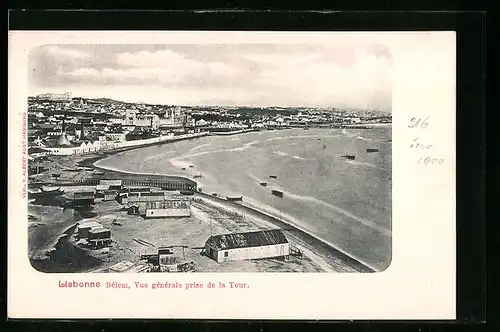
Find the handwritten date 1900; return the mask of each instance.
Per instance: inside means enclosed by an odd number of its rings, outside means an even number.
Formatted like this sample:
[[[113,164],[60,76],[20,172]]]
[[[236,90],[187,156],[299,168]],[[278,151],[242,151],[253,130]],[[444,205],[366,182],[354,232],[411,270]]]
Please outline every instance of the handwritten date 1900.
[[[433,164],[442,164],[444,161],[444,159],[442,158],[421,157],[420,157],[417,162],[417,164],[424,164],[425,166]]]

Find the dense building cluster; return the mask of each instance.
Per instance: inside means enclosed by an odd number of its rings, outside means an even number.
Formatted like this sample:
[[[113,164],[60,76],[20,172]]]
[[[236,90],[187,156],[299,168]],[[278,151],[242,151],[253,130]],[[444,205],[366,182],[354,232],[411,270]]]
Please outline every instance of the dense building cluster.
[[[159,142],[164,138],[206,132],[224,132],[238,130],[295,127],[357,125],[369,123],[384,123],[391,122],[391,113],[375,110],[351,110],[335,108],[325,109],[296,107],[292,108],[270,107],[262,108],[248,107],[198,106],[174,106],[124,102],[103,98],[95,99],[72,97],[71,93],[58,94],[48,93],[28,98],[28,143],[29,153],[45,153],[66,155],[87,153],[129,146]]]

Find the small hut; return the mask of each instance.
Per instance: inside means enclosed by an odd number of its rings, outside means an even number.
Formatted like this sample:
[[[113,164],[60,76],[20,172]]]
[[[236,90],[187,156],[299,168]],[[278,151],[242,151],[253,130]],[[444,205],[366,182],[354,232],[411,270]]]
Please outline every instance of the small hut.
[[[127,210],[129,215],[139,215],[139,206],[137,205],[132,205],[130,206],[129,206]]]
[[[95,248],[106,246],[110,244],[111,244],[111,233],[109,229],[103,228],[100,228],[96,229],[91,229],[89,232],[88,240],[91,246]]]

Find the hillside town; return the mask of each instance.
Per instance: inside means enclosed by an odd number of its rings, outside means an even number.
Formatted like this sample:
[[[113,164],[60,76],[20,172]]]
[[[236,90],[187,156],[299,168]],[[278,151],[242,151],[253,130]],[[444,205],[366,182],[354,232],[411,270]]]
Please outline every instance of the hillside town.
[[[209,106],[182,106],[154,105],[142,103],[129,103],[103,98],[93,99],[78,97],[72,97],[71,93],[59,94],[48,93],[28,98],[28,154],[32,156],[45,153],[67,155],[78,154],[160,142],[169,139],[174,139],[220,132],[231,132],[245,130],[278,129],[296,127],[312,127],[316,126],[339,127],[392,122],[390,113],[379,111],[359,111],[334,108],[330,109],[269,107],[264,108]]]

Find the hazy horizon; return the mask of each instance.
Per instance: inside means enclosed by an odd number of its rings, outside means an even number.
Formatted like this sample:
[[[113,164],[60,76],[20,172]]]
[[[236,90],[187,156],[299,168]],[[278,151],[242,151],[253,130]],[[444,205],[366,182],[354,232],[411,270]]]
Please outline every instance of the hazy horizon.
[[[385,46],[367,42],[366,44],[290,45],[265,44],[175,45],[45,45],[32,50],[29,59],[29,95],[70,92],[75,96],[87,98],[107,98],[125,102],[164,105],[247,107],[274,107],[335,108],[392,111],[392,89],[391,74],[392,58],[389,51]]]
[[[332,107],[324,107],[302,106],[280,106],[276,105],[262,106],[238,105],[233,105],[203,104],[194,104],[190,105],[184,104],[172,104],[150,103],[142,101],[130,101],[120,100],[112,98],[105,96],[87,97],[81,96],[76,96],[72,94],[72,98],[95,99],[107,99],[119,102],[131,104],[140,104],[153,106],[172,107],[194,107],[207,108],[212,107],[235,108],[253,108],[266,109],[270,108],[285,109],[291,109],[295,108],[302,109],[340,109],[350,111],[378,111],[387,113],[391,113],[390,110],[378,109],[345,108],[330,106]],[[35,98],[39,95],[54,93],[59,94],[72,91],[58,92],[54,92],[48,91],[35,95],[31,95],[27,97],[31,98]]]

